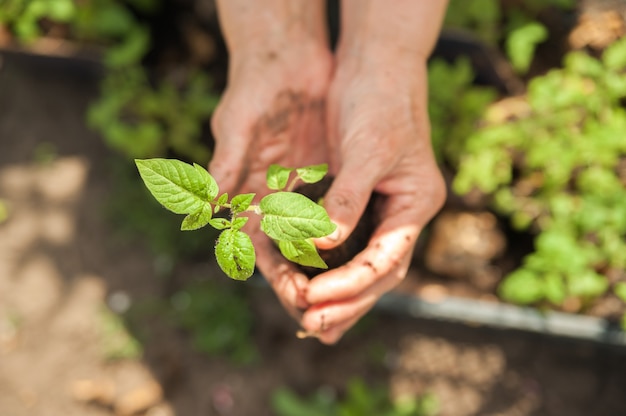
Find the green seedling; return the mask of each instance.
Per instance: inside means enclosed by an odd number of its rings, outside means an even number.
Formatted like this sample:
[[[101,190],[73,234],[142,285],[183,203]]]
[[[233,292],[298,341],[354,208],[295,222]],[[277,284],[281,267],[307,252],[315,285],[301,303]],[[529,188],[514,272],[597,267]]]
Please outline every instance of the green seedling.
[[[614,290],[624,300],[626,295],[620,285],[613,288],[607,272],[626,269],[626,175],[623,167],[626,160],[626,112],[623,105],[626,95],[626,39],[621,39],[607,48],[599,59],[581,51],[571,52],[566,56],[563,67],[531,79],[526,96],[519,97],[516,105],[523,110],[506,117],[485,118],[463,144],[453,188],[459,194],[464,195],[477,190],[487,196],[494,209],[511,220],[512,227],[535,234],[534,251],[525,257],[520,268],[505,277],[499,291],[505,300],[523,304],[551,304],[559,306],[569,299],[578,299],[581,310]]]
[[[283,256],[294,263],[310,267],[327,268],[326,264],[319,255],[312,239],[327,236],[335,230],[336,225],[332,223],[325,209],[319,204],[292,190],[299,182],[316,183],[326,175],[328,168],[326,164],[316,165],[295,169],[272,165],[267,171],[267,185],[273,192],[263,197],[258,204],[253,204],[256,194],[252,193],[240,194],[231,198],[225,193],[220,194],[218,184],[206,169],[197,164],[191,165],[178,160],[155,158],[135,161],[144,183],[153,196],[167,209],[175,213],[186,215],[181,224],[181,230],[195,230],[209,225],[220,231],[215,248],[215,254],[219,267],[230,277],[237,280],[246,280],[253,274],[256,256],[250,236],[241,229],[249,221],[248,213],[261,216],[260,226],[262,231],[276,243]],[[230,214],[228,218],[213,216],[223,210],[229,210]]]

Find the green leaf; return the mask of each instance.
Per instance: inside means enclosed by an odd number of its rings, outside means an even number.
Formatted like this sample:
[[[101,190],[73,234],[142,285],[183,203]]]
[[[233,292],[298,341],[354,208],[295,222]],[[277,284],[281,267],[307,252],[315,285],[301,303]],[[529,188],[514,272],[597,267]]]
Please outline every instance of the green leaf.
[[[507,276],[499,288],[500,295],[505,299],[512,302],[522,304],[528,304],[536,302],[544,298],[544,288],[542,279],[535,273],[529,270],[523,269],[518,269]]]
[[[197,172],[198,172],[205,182],[207,187],[206,193],[207,197],[207,200],[213,200],[217,196],[219,192],[219,188],[217,183],[213,177],[209,173],[206,169],[199,165],[195,163],[193,165]]]
[[[218,230],[223,230],[231,227],[232,225],[231,221],[228,220],[224,218],[212,218],[208,223],[213,227]]]
[[[238,217],[234,219],[233,219],[231,227],[232,229],[237,230],[241,229],[248,221],[250,219],[247,217]]]
[[[216,203],[216,204],[221,206],[222,205],[226,204],[228,200],[228,194],[226,193],[222,193],[224,194],[220,195]]]
[[[135,163],[146,186],[156,200],[169,210],[178,214],[192,214],[202,209],[208,201],[208,187],[203,176],[192,166],[181,161],[168,159],[148,159],[142,160],[136,159]]]
[[[265,196],[260,203],[260,208],[262,212],[261,228],[271,239],[292,241],[323,237],[330,234],[336,229],[336,225],[332,223],[325,209],[308,198],[300,194],[289,192],[278,192]]]
[[[293,262],[305,266],[315,267],[327,270],[328,266],[320,256],[313,241],[309,239],[306,240],[288,241],[283,240],[278,242],[278,246],[283,256]]]
[[[249,236],[242,231],[231,229],[227,229],[220,234],[215,249],[215,253],[218,264],[223,271],[231,278],[237,280],[246,280],[254,273],[255,257],[255,253],[253,245]]]
[[[618,41],[612,44],[603,52],[602,59],[603,62],[607,68],[616,71],[620,71],[626,69],[626,38],[623,38]]]
[[[508,55],[515,70],[521,73],[527,73],[534,56],[536,46],[547,39],[548,35],[548,31],[544,26],[537,22],[531,22],[513,31],[506,40],[506,50]]]
[[[250,206],[255,195],[254,193],[250,193],[246,194],[236,195],[231,201],[231,210],[234,214],[243,212]]]
[[[620,282],[615,285],[614,291],[617,296],[624,302],[626,302],[626,283],[622,282]]]
[[[187,215],[184,219],[181,225],[181,230],[186,231],[191,230],[195,230],[203,227],[207,225],[210,221],[212,217],[212,208],[210,204],[206,203],[202,208],[194,213]]]
[[[565,284],[561,275],[557,273],[547,273],[544,279],[545,283],[544,284],[545,297],[551,302],[556,305],[561,305],[566,297],[566,289]]]
[[[571,295],[592,298],[599,296],[607,290],[608,286],[608,281],[606,277],[597,273],[592,270],[587,270],[575,276],[570,276],[568,287]]]
[[[313,165],[296,169],[297,175],[303,182],[308,183],[315,183],[320,181],[327,174],[328,170],[328,165],[324,163],[325,164]]]
[[[274,190],[281,190],[285,188],[287,184],[290,174],[293,170],[292,168],[288,168],[275,164],[271,164],[268,169],[266,176],[266,180],[268,188]]]

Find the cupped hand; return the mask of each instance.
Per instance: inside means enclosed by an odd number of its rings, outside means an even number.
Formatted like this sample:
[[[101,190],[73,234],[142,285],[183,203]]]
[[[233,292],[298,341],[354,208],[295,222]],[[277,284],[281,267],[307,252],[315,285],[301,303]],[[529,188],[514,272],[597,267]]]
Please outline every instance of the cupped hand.
[[[325,162],[327,158],[327,149],[325,141],[325,102],[333,65],[331,52],[322,43],[306,39],[281,39],[278,43],[262,42],[259,47],[234,51],[231,55],[228,86],[212,118],[212,126],[216,143],[215,150],[209,170],[220,186],[220,192],[236,193],[253,192],[257,194],[257,200],[268,192],[265,181],[267,168],[275,163],[290,167],[297,167]],[[250,234],[257,251],[257,265],[274,289],[285,308],[297,319],[300,315],[300,311],[308,306],[303,297],[309,280],[282,257],[267,237],[259,231],[258,216],[252,216],[245,228]]]
[[[310,282],[305,299],[309,305],[300,322],[307,333],[314,334],[324,343],[334,343],[370,309],[383,294],[396,286],[404,277],[409,265],[415,243],[422,229],[441,207],[445,198],[445,186],[432,152],[427,109],[427,75],[425,59],[385,59],[379,56],[369,60],[349,57],[339,62],[328,96],[327,115],[329,150],[332,172],[337,176],[323,202],[331,218],[339,227],[333,235],[316,241],[319,248],[334,248],[348,237],[364,210],[372,191],[380,195],[377,208],[379,222],[366,248],[346,265],[319,275]]]

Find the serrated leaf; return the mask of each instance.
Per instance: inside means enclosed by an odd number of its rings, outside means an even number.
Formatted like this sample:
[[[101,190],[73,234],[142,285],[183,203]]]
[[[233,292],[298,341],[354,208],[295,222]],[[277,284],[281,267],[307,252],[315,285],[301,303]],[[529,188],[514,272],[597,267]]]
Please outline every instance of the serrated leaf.
[[[223,230],[231,227],[232,223],[228,220],[224,218],[212,218],[208,223],[213,227],[218,230]]]
[[[207,187],[206,193],[207,195],[207,200],[213,200],[217,196],[219,192],[219,188],[217,183],[213,177],[209,173],[206,169],[199,165],[195,163],[193,165],[196,170],[201,176],[205,182]]]
[[[217,205],[223,205],[227,203],[228,201],[228,194],[226,193],[222,193],[224,194],[220,195],[217,201]]]
[[[220,234],[215,249],[215,253],[218,264],[223,271],[231,278],[237,280],[246,280],[254,273],[255,259],[255,253],[253,245],[249,236],[245,233],[241,231],[232,229],[227,229]]]
[[[288,168],[275,164],[271,164],[268,169],[266,176],[266,180],[268,188],[274,190],[281,190],[285,188],[287,184],[290,174],[293,170],[292,168]]]
[[[206,203],[202,208],[194,213],[187,215],[183,220],[181,226],[181,230],[185,231],[194,230],[201,228],[207,225],[210,221],[212,217],[212,208],[210,204]]]
[[[309,239],[306,240],[288,241],[282,240],[278,242],[279,249],[285,258],[295,263],[305,266],[315,267],[323,269],[329,268],[319,254],[314,243]]]
[[[239,230],[240,229],[248,222],[249,218],[247,217],[237,217],[232,221],[231,228],[235,230]]]
[[[280,240],[295,241],[322,237],[331,234],[337,226],[332,223],[325,209],[308,198],[300,194],[289,192],[277,192],[266,196],[260,201],[260,208],[262,212],[261,228],[271,239]]]
[[[320,181],[327,174],[328,170],[328,164],[324,163],[325,164],[313,165],[296,169],[297,175],[303,182],[308,183],[315,183]]]
[[[249,193],[247,194],[243,194],[235,196],[231,201],[231,211],[234,213],[240,213],[246,210],[251,204],[255,195],[254,193]]]
[[[136,159],[135,163],[146,186],[156,200],[169,210],[178,214],[191,214],[200,210],[208,200],[207,187],[204,176],[199,173],[193,166],[177,160],[167,159],[148,159],[142,160]]]

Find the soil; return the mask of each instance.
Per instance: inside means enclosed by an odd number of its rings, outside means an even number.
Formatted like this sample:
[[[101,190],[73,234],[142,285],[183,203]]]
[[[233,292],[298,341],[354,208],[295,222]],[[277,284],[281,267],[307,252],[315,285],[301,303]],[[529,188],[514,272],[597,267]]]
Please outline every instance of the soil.
[[[320,256],[331,269],[339,267],[345,264],[365,248],[375,227],[376,222],[375,217],[374,207],[377,197],[375,194],[368,202],[364,212],[351,235],[347,238],[345,242],[333,249],[329,250],[319,250]],[[326,176],[319,182],[311,184],[304,184],[296,187],[295,191],[304,195],[314,201],[318,201],[324,198],[333,181],[332,177]],[[325,270],[321,269],[301,266],[301,269],[311,278],[319,274]]]
[[[285,385],[304,395],[323,389],[341,394],[351,377],[363,377],[368,384],[387,386],[393,394],[433,392],[440,404],[442,416],[478,415],[626,415],[626,351],[530,334],[372,313],[335,346],[323,346],[315,340],[300,340],[295,337],[296,328],[267,287],[248,286],[250,305],[255,317],[253,339],[262,359],[252,366],[237,366],[222,357],[211,357],[194,350],[188,334],[162,319],[145,320],[138,329],[145,336],[143,357],[112,360],[103,354],[101,311],[107,304],[113,308],[118,298],[136,305],[151,299],[168,299],[175,283],[207,278],[233,285],[209,260],[175,263],[168,279],[162,278],[161,267],[144,243],[121,238],[103,213],[116,185],[111,174],[112,155],[97,136],[84,126],[84,111],[95,92],[96,70],[72,70],[4,53],[0,73],[0,198],[8,210],[8,219],[0,225],[0,412],[3,416],[206,415],[272,415],[270,397],[275,388]]]

